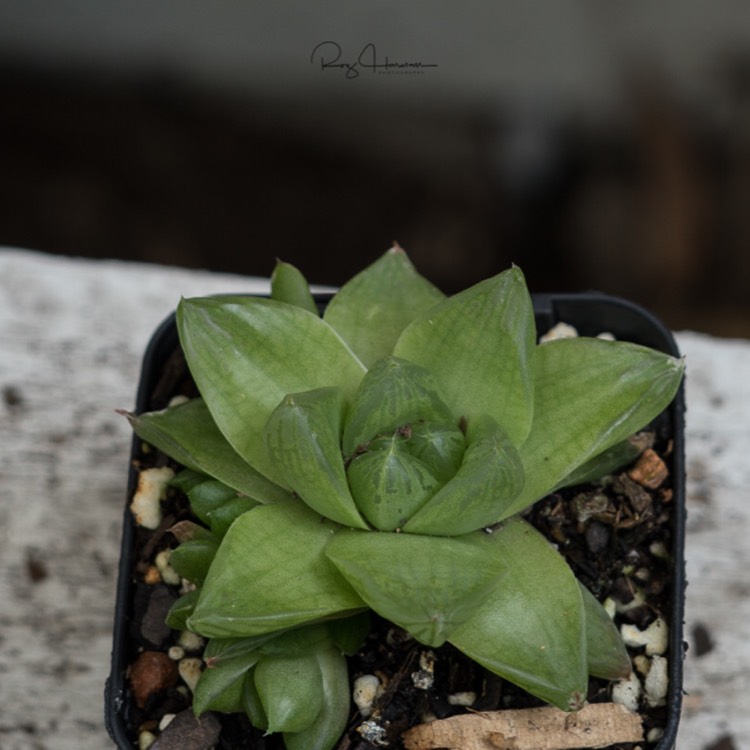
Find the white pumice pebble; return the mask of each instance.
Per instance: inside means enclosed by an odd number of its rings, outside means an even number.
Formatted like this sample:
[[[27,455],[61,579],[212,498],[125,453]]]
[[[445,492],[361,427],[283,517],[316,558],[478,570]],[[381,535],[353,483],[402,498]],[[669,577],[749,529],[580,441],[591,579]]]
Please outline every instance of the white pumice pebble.
[[[168,407],[172,407],[176,406],[181,405],[190,401],[188,397],[184,395],[174,395],[168,403]]]
[[[432,672],[434,671],[435,662],[436,658],[434,652],[430,650],[420,652],[419,664],[420,662],[420,668],[427,671]]]
[[[664,733],[664,729],[660,727],[652,727],[647,734],[646,738],[648,742],[652,743],[656,743],[663,737]]]
[[[650,545],[649,550],[652,555],[660,559],[669,559],[669,552],[663,542],[656,541]]]
[[[385,747],[389,745],[386,729],[374,721],[364,721],[357,729],[358,733],[367,741],[379,746]]]
[[[539,342],[544,343],[550,341],[567,338],[574,338],[578,336],[576,328],[563,322],[559,322],[548,331],[540,337]]]
[[[647,656],[662,655],[666,652],[668,644],[668,627],[665,621],[660,618],[656,618],[646,629],[642,631],[634,625],[630,624],[623,624],[620,629],[623,640],[627,646],[634,647],[638,647],[645,646],[645,652]]]
[[[354,680],[353,687],[352,698],[362,716],[368,718],[372,712],[372,707],[375,700],[382,692],[382,687],[380,681],[377,676],[368,674],[359,677]]]
[[[160,502],[166,491],[167,484],[174,476],[174,471],[168,467],[146,469],[140,472],[137,489],[130,506],[131,511],[135,518],[136,523],[144,528],[155,529],[160,525],[162,518],[162,512]]]
[[[168,653],[169,658],[175,661],[181,661],[185,656],[185,650],[180,646],[173,646],[169,648]]]
[[[604,331],[604,332],[599,333],[596,338],[604,340],[612,341],[616,341],[616,337],[612,333],[608,331]]]
[[[178,665],[179,675],[193,693],[202,672],[202,659],[194,657],[189,657],[181,660]]]
[[[176,571],[171,566],[170,561],[172,549],[166,549],[159,552],[155,558],[155,564],[161,576],[162,581],[169,585],[180,585],[182,579]]]
[[[166,713],[161,719],[158,725],[159,730],[163,732],[175,718],[175,713]]]
[[[421,652],[419,661],[420,669],[411,674],[412,682],[417,689],[428,690],[433,686],[434,682],[435,653],[430,650]]]
[[[197,588],[196,584],[183,578],[181,582],[179,593],[182,595],[189,593]]]
[[[638,654],[633,659],[633,663],[636,668],[641,675],[646,676],[649,671],[651,666],[651,662],[649,658],[642,654]]]
[[[666,658],[662,656],[654,655],[651,661],[651,666],[645,679],[644,686],[646,697],[648,704],[654,707],[664,705],[669,683],[668,676],[668,662]]]
[[[412,682],[417,689],[424,690],[428,690],[434,685],[434,675],[431,673],[424,670],[419,670],[411,673]]]
[[[450,705],[468,707],[473,705],[476,700],[476,693],[472,691],[461,691],[447,696],[447,700]]]
[[[138,742],[138,746],[139,750],[149,750],[153,746],[156,741],[157,737],[156,735],[149,731],[144,730],[139,733]]]
[[[610,619],[614,619],[617,612],[617,605],[614,599],[608,597],[603,603],[603,607]]]
[[[205,641],[202,637],[188,630],[182,630],[176,643],[187,652],[192,652],[199,651],[204,645]]]
[[[612,701],[622,705],[634,712],[638,711],[639,705],[639,700],[642,690],[641,684],[634,671],[628,679],[618,681],[613,685],[612,692]]]

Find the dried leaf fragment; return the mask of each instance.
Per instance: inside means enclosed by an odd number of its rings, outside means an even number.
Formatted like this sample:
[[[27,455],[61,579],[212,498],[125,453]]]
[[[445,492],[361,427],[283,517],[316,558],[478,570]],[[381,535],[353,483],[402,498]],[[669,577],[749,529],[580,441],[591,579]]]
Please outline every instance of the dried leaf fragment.
[[[433,750],[446,747],[451,750],[572,750],[578,748],[600,748],[618,742],[638,742],[643,740],[643,731],[639,715],[631,712],[623,706],[611,703],[586,705],[580,712],[567,713],[550,706],[537,708],[466,714],[413,727],[402,736],[407,750]]]

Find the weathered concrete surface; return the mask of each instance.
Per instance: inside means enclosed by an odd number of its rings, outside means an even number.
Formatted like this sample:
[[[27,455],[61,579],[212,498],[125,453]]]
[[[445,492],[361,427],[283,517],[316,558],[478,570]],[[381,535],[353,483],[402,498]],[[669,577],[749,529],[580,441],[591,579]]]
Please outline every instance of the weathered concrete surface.
[[[153,329],[174,307],[180,296],[264,288],[263,281],[144,265],[59,258],[27,252],[0,249],[0,749],[5,750],[99,750],[111,746],[102,723],[103,686],[109,667],[115,582],[130,436],[126,423],[112,410],[132,407],[142,352]],[[750,712],[746,711],[750,676],[750,548],[746,540],[750,527],[750,470],[746,457],[750,443],[750,342],[724,341],[687,333],[677,338],[688,359],[689,577],[687,633],[700,623],[709,631],[714,648],[698,658],[693,647],[686,663],[686,706],[679,743],[680,750],[701,750],[724,734],[732,736],[736,750],[750,749]]]
[[[688,478],[687,593],[686,632],[690,648],[685,664],[685,702],[677,750],[695,750],[708,747],[722,737],[731,737],[735,750],[748,750],[750,741],[750,459],[750,341],[720,340],[695,334],[679,334],[678,342],[687,359],[687,466]],[[712,642],[705,645],[697,630],[704,627]],[[702,645],[711,649],[699,656]]]
[[[103,726],[103,683],[108,672],[117,560],[130,439],[130,427],[112,410],[133,406],[142,352],[154,327],[173,309],[180,296],[258,288],[245,279],[122,263],[68,260],[28,253],[0,253],[0,744],[1,750],[101,750],[111,745]]]

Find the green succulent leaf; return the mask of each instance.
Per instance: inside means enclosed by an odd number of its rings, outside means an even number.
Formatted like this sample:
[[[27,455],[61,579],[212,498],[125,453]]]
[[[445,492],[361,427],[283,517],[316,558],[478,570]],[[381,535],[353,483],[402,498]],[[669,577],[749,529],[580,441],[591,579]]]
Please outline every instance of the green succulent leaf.
[[[299,502],[258,506],[239,517],[227,532],[217,553],[194,612],[189,621],[190,630],[209,637],[229,637],[258,635],[332,616],[341,616],[363,609],[364,604],[325,555],[325,547],[341,527],[321,517]]]
[[[195,589],[183,595],[178,598],[171,607],[165,620],[167,625],[174,630],[187,630],[187,620],[193,612],[199,596],[199,589]]]
[[[348,467],[347,473],[352,492],[365,518],[377,529],[384,531],[395,531],[432,496],[441,485],[425,464],[407,452],[403,446],[407,440],[397,434],[378,440],[378,449],[369,451],[355,458]]]
[[[217,427],[203,399],[197,398],[183,404],[160,411],[137,415],[125,414],[138,436],[188,468],[216,479],[244,494],[265,503],[289,499],[289,493],[256,470],[237,454]]]
[[[347,282],[328,304],[323,317],[349,344],[362,362],[369,367],[382,357],[392,353],[394,344],[402,331],[414,318],[444,299],[444,295],[417,272],[404,252],[399,247],[394,247],[370,266]]]
[[[394,348],[395,355],[425,367],[433,373],[446,402],[455,414],[470,417],[486,414],[494,418],[516,445],[520,445],[529,433],[534,409],[533,392],[535,329],[533,309],[521,270],[515,267],[450,298],[417,318],[403,331]]]
[[[406,433],[408,437],[404,445],[405,449],[413,456],[423,462],[440,483],[444,484],[456,474],[463,460],[466,447],[466,440],[463,432],[458,426],[428,421],[411,423]]]
[[[296,684],[291,684],[295,704],[305,700],[308,691],[319,690],[322,704],[316,717],[301,730],[285,734],[285,743],[288,750],[330,750],[341,736],[349,714],[349,684],[347,666],[338,641],[345,641],[355,650],[362,644],[370,619],[364,614],[353,617],[250,638],[210,639],[204,655],[207,666],[197,686],[195,701],[201,710],[246,711],[255,727],[269,730],[269,719],[262,701],[271,701],[274,697],[268,694],[270,684],[284,682],[285,671],[269,680],[267,671],[277,672],[279,665],[293,665],[296,659],[309,668],[295,671]],[[256,674],[263,689],[263,700],[256,684]],[[293,721],[303,723],[304,716],[295,715]],[[313,659],[317,664],[317,669],[309,669]],[[283,694],[282,698],[285,702],[289,695]],[[293,704],[287,710],[296,711]],[[264,666],[256,670],[261,661]]]
[[[251,510],[259,504],[255,501],[246,497],[235,497],[225,502],[208,513],[208,523],[214,535],[220,539],[224,537],[229,528],[239,516]]]
[[[183,542],[173,551],[170,557],[170,563],[173,569],[182,577],[196,584],[201,584],[206,579],[209,570],[219,548],[219,541],[212,537],[203,537]]]
[[[258,652],[266,656],[283,656],[292,657],[308,655],[323,649],[331,647],[332,641],[330,632],[327,623],[313,623],[313,624],[288,630],[264,641],[258,648]]]
[[[368,528],[356,506],[349,490],[340,445],[343,399],[339,388],[321,388],[311,391],[286,395],[271,415],[264,430],[268,454],[276,466],[286,474],[288,483],[307,505],[323,515],[341,524],[358,528]]]
[[[488,669],[542,699],[564,710],[579,709],[586,695],[588,680],[583,599],[578,583],[565,561],[543,536],[517,515],[506,521],[491,534],[476,532],[491,543],[492,554],[503,560],[508,569],[507,574],[466,622],[450,635],[449,640],[461,651]]]
[[[294,265],[278,260],[271,277],[271,295],[272,299],[290,304],[318,315],[318,309],[310,290],[309,284],[303,274]]]
[[[204,669],[195,688],[193,698],[193,708],[195,715],[199,716],[206,711],[211,710],[229,713],[238,712],[244,710],[243,696],[244,682],[247,674],[258,662],[260,657],[255,653],[233,658],[226,658]]]
[[[187,493],[193,513],[204,523],[209,524],[209,513],[231,499],[238,497],[236,490],[217,480],[211,479],[206,480],[194,485]]]
[[[603,607],[588,589],[579,582],[583,600],[586,625],[586,642],[588,671],[591,675],[605,679],[612,680],[627,678],[632,669],[629,655],[616,626]]]
[[[323,707],[323,682],[318,660],[314,654],[294,657],[267,657],[261,660],[255,669],[254,677],[255,685],[268,721],[268,732],[299,732],[308,728],[316,719]]]
[[[434,647],[441,645],[451,633],[474,613],[505,571],[505,564],[501,557],[490,554],[480,538],[461,537],[452,539],[383,532],[342,531],[327,545],[327,555],[368,605],[379,614],[406,629],[421,642]]]
[[[177,310],[178,333],[192,374],[218,427],[240,456],[265,476],[285,487],[286,478],[267,455],[262,427],[285,395],[330,386],[340,386],[346,402],[352,397],[364,375],[365,368],[338,334],[318,317],[300,308],[267,299],[235,297],[183,299]]]
[[[303,731],[294,733],[288,732],[284,734],[284,740],[287,750],[331,750],[335,747],[344,731],[348,720],[350,704],[348,671],[345,658],[332,648],[315,653],[322,681],[322,707],[316,719]]]
[[[210,638],[204,650],[203,658],[208,667],[219,666],[225,662],[232,662],[243,659],[249,664],[254,664],[259,656],[261,647],[268,642],[286,631],[269,633],[258,636],[231,638]]]
[[[628,437],[653,419],[670,403],[678,388],[684,367],[682,361],[648,348],[633,344],[586,338],[551,341],[539,346],[536,359],[535,410],[532,429],[520,452],[526,474],[526,483],[519,497],[503,512],[504,516],[520,511],[559,485],[580,466]]]
[[[439,395],[433,376],[424,368],[394,357],[385,357],[372,366],[362,381],[346,418],[343,437],[343,452],[349,457],[357,448],[378,436],[391,434],[400,428],[422,420],[450,424],[459,422]]]
[[[257,688],[255,682],[255,668],[252,668],[246,675],[243,686],[243,707],[253,726],[263,731],[268,731],[269,722]]]
[[[515,499],[521,491],[524,484],[524,473],[519,453],[507,436],[490,417],[476,419],[470,426],[468,444],[462,463],[454,477],[412,516],[403,526],[404,531],[412,533],[451,536],[468,533],[492,524]]]
[[[203,472],[186,468],[179,471],[169,482],[169,486],[174,487],[186,494],[196,486],[212,478]]]
[[[371,620],[369,612],[365,611],[353,616],[329,621],[328,625],[334,647],[341,653],[352,656],[361,648],[371,627]]]

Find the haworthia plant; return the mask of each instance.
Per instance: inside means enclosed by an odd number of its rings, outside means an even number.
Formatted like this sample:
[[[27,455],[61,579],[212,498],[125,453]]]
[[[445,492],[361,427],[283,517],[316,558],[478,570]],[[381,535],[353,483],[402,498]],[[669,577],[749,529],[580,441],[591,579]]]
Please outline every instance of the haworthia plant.
[[[564,710],[578,709],[584,701],[589,673],[611,679],[628,674],[630,664],[619,635],[599,603],[577,581],[558,552],[518,514],[551,491],[578,478],[589,480],[636,455],[629,438],[668,406],[682,380],[683,362],[642,346],[584,338],[537,344],[532,304],[521,271],[516,266],[448,299],[418,273],[398,246],[344,285],[319,318],[305,279],[292,265],[280,264],[274,273],[271,299],[232,297],[182,300],[176,313],[180,340],[201,398],[160,412],[129,417],[136,432],[188,468],[173,481],[188,492],[196,515],[208,528],[184,542],[173,554],[178,569],[198,586],[174,605],[168,621],[209,638],[206,668],[195,693],[195,710],[245,711],[260,729],[283,732],[288,749],[332,749],[347,720],[349,691],[343,654],[357,650],[368,611],[375,611],[432,648],[449,642],[491,671]]]

